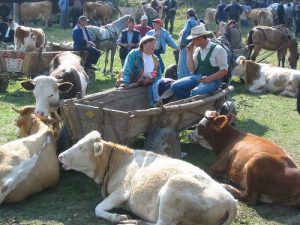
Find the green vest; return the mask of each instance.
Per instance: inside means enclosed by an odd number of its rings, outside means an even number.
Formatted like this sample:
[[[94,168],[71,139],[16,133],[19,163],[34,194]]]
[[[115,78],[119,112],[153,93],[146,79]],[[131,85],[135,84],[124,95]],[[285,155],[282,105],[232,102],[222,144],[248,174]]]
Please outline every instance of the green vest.
[[[213,51],[217,45],[216,43],[211,43],[211,46],[208,53],[207,54],[204,60],[201,59],[201,54],[200,50],[197,56],[198,64],[198,66],[195,71],[194,74],[200,74],[206,76],[212,75],[213,74],[219,70],[219,67],[213,67],[210,63],[210,58],[212,54]]]

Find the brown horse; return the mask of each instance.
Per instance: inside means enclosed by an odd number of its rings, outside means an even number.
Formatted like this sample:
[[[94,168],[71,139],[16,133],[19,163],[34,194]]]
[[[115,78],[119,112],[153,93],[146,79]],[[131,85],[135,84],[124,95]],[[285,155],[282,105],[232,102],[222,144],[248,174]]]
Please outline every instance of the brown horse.
[[[269,27],[265,26],[258,26],[250,30],[247,39],[247,44],[249,49],[249,53],[248,58],[249,59],[255,60],[259,53],[262,48],[271,51],[277,51],[278,66],[284,67],[286,54],[287,54],[287,49],[289,49],[290,54],[288,59],[290,67],[295,70],[297,66],[297,62],[299,58],[299,55],[296,38],[292,37],[287,28],[284,26]],[[252,54],[252,50],[255,52]]]

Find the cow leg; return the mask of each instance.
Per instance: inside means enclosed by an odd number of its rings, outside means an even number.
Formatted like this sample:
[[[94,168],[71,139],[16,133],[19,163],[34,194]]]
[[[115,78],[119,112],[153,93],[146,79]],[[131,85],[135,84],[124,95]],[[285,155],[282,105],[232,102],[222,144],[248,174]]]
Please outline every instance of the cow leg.
[[[261,46],[255,45],[253,54],[252,55],[250,59],[254,61],[255,61],[257,56],[258,56],[261,49]]]
[[[122,215],[114,213],[112,213],[106,212],[116,207],[121,205],[123,203],[128,200],[130,193],[129,191],[120,188],[113,192],[105,199],[100,203],[99,203],[95,209],[95,212],[96,216],[105,219],[114,223],[118,223],[124,220],[128,220],[128,219],[127,215]]]
[[[215,163],[208,167],[208,169],[206,171],[209,175],[215,178],[222,178],[225,172],[227,171],[228,167],[228,160],[224,157],[220,157]]]

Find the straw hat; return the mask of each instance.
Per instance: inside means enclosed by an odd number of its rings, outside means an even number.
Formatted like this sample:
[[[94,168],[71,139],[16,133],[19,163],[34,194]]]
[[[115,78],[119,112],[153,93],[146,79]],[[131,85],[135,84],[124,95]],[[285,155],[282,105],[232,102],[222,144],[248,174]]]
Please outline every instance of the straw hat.
[[[201,36],[205,36],[213,34],[212,33],[211,31],[207,31],[204,24],[202,23],[199,24],[201,25],[196,26],[191,29],[191,34],[186,38],[189,40],[197,38]]]

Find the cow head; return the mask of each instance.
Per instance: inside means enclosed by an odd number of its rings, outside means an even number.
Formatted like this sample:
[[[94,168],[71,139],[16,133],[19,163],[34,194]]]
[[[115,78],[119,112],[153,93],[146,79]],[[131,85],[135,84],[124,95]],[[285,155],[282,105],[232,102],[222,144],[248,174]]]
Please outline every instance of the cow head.
[[[220,133],[225,127],[230,126],[235,117],[234,115],[230,113],[226,115],[221,115],[215,111],[206,111],[204,118],[199,122],[198,127],[198,134],[204,137],[204,139],[208,141],[211,144],[219,131]]]
[[[101,134],[97,131],[93,131],[89,133],[70,148],[60,154],[58,157],[59,162],[61,163],[64,169],[68,170],[73,169],[77,171],[81,172],[92,178],[94,177],[94,172],[96,168],[96,164],[95,157],[99,156],[103,152],[104,144],[102,143]]]
[[[246,73],[246,57],[244,56],[239,56],[236,60],[236,66],[235,66],[233,71],[233,75],[235,75],[241,78],[245,79]]]
[[[33,80],[28,80],[21,82],[21,84],[24,89],[33,91],[34,96],[36,100],[36,109],[35,111],[36,115],[42,118],[46,117],[50,114],[49,113],[53,112],[57,109],[60,97],[59,98],[59,93],[62,93],[67,92],[71,89],[73,85],[71,83],[67,82],[59,83],[61,81],[52,77],[42,75],[37,77]]]
[[[35,108],[32,106],[27,106],[21,109],[17,109],[13,107],[12,108],[13,110],[19,114],[19,116],[17,120],[15,121],[17,129],[17,135],[20,137],[25,137],[29,135],[30,134],[28,133],[33,131],[33,129],[37,129],[39,118],[37,118],[34,114]]]

